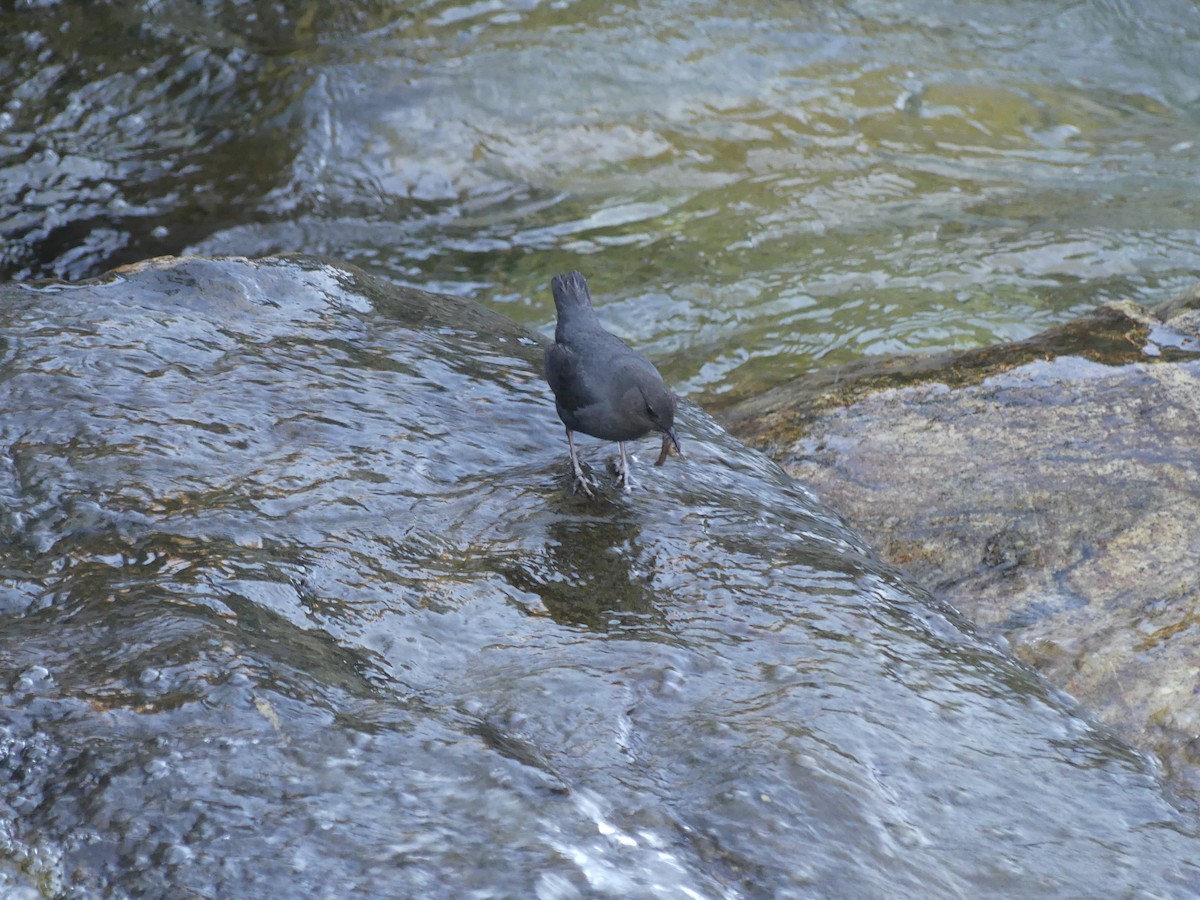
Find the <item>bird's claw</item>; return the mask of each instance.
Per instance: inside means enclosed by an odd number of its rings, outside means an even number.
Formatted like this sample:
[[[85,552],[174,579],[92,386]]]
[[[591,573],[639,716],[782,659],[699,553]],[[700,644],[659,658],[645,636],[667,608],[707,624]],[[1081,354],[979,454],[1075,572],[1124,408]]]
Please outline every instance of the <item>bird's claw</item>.
[[[636,482],[631,473],[631,467],[628,463],[628,460],[624,460],[619,455],[609,460],[609,464],[614,474],[618,476],[618,481],[624,493],[630,493],[633,486]]]
[[[580,471],[574,475],[572,484],[573,492],[577,493],[581,491],[590,499],[596,499],[592,487],[598,487],[597,483],[590,479]]]

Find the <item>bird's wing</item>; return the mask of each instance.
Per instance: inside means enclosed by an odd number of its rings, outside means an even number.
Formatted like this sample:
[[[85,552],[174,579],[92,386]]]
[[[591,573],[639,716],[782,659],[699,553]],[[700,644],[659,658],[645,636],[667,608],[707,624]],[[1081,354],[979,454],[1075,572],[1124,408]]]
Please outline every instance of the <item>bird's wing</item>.
[[[589,379],[582,376],[581,361],[578,355],[565,345],[560,343],[556,343],[547,347],[545,354],[545,376],[559,404],[569,409],[576,410],[589,406],[597,399],[589,383]]]

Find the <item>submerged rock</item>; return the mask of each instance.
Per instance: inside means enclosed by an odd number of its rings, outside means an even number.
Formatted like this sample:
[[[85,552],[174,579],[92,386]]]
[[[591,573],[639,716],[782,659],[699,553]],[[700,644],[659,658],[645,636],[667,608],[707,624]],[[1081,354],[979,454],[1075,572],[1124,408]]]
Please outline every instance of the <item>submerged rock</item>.
[[[595,501],[572,495],[553,403],[540,376],[538,339],[502,317],[466,302],[401,288],[317,260],[159,260],[82,285],[0,286],[0,612],[0,854],[47,895],[71,897],[571,897],[1191,895],[1200,875],[1196,822],[1172,806],[1147,761],[885,563],[780,470],[685,403],[678,422],[688,457],[645,469],[632,496],[608,486]],[[585,465],[601,466],[595,443],[582,446]]]
[[[1006,637],[1014,651],[1136,745],[1157,754],[1184,792],[1200,799],[1200,469],[1200,290],[1154,310],[1119,302],[1021,343],[929,357],[870,360],[807,377],[734,407],[723,416],[732,433],[769,450],[794,476],[844,515],[882,553],[986,630]]]

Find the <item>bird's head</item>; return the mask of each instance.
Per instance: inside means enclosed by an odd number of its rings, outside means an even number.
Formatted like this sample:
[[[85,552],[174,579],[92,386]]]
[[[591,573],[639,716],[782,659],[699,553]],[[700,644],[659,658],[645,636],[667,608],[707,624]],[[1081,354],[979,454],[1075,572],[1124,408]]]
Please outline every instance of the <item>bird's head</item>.
[[[674,445],[677,452],[682,452],[674,428],[674,420],[676,409],[676,398],[660,381],[656,380],[638,386],[644,405],[640,412],[651,429],[661,432],[668,437]]]

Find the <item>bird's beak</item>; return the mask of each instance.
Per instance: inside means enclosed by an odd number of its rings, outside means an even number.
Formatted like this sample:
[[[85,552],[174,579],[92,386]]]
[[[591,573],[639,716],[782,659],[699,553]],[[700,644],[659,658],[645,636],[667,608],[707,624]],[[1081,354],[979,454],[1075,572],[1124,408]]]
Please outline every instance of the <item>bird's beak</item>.
[[[674,446],[677,453],[682,456],[681,448],[674,429],[667,429],[666,434],[670,439]]]

